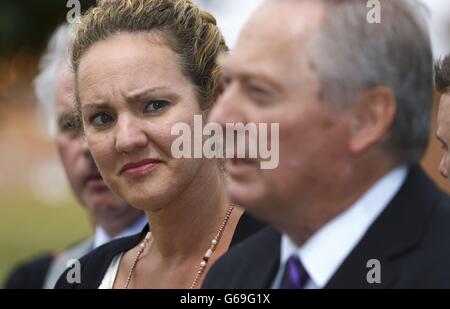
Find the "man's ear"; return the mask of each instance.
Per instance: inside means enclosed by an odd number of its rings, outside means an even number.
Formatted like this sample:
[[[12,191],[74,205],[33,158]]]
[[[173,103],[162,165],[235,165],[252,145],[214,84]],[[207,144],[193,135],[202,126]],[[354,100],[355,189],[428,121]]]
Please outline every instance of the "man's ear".
[[[396,100],[394,94],[388,87],[382,86],[377,86],[360,94],[349,109],[350,125],[350,133],[349,148],[352,153],[360,153],[364,151],[374,144],[379,143],[388,133],[394,121],[396,113]]]

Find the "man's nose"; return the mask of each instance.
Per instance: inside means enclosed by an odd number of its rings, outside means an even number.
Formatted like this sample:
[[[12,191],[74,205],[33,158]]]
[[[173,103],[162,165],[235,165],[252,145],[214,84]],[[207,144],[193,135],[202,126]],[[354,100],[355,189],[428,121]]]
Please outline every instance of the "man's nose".
[[[441,160],[439,167],[440,174],[445,178],[448,179],[448,175],[447,158],[447,154],[444,154]]]
[[[80,136],[78,138],[81,151],[86,155],[90,155],[90,151],[88,145],[86,137],[84,134],[80,133]]]
[[[239,88],[237,84],[235,84],[227,87],[224,91],[218,98],[216,103],[210,113],[208,118],[209,122],[214,122],[224,126],[228,123],[234,123],[241,122],[245,123],[245,119],[243,111],[243,99],[239,93]]]

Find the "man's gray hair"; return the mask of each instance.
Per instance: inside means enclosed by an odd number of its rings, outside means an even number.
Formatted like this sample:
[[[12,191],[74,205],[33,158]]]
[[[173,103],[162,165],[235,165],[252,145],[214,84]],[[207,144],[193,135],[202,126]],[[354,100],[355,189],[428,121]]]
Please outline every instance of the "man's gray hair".
[[[55,105],[56,107],[56,90],[59,71],[64,63],[65,61],[70,66],[69,55],[69,49],[74,36],[74,27],[70,24],[63,24],[57,28],[50,38],[47,48],[40,60],[39,67],[39,73],[34,80],[33,85],[38,101],[40,110],[46,114],[49,135],[53,137],[57,134],[57,123]]]
[[[358,93],[383,84],[391,89],[396,98],[397,112],[392,128],[383,145],[385,150],[392,155],[396,163],[409,164],[419,162],[428,146],[433,98],[433,60],[424,7],[415,0],[380,0],[380,23],[369,23],[367,16],[370,11],[367,1],[355,0],[322,0],[326,7],[326,15],[316,36],[313,40],[311,49],[312,61],[316,67],[321,85],[321,96],[324,101],[339,107],[343,107],[352,101]]]

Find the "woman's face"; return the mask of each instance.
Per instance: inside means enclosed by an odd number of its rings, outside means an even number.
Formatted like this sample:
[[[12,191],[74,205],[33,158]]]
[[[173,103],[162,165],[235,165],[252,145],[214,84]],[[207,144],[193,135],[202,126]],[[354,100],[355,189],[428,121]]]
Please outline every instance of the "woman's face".
[[[90,150],[103,177],[112,190],[135,207],[146,210],[157,210],[166,204],[176,200],[193,182],[195,178],[205,165],[205,160],[181,159],[174,159],[171,154],[171,144],[178,136],[171,136],[171,128],[175,123],[184,122],[193,128],[194,114],[202,114],[193,84],[182,72],[175,53],[163,42],[150,34],[120,34],[99,42],[88,49],[81,59],[78,74],[79,92],[84,128]]]

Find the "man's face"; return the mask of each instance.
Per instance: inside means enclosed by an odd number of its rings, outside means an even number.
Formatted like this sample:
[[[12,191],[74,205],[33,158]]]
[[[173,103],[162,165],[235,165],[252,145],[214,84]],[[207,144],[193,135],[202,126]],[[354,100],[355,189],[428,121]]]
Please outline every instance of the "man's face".
[[[58,131],[56,137],[56,143],[59,154],[73,192],[82,205],[86,206],[93,215],[100,215],[107,219],[110,216],[118,216],[122,214],[130,208],[127,204],[110,191],[102,179],[91,156],[84,137],[73,125],[75,112],[74,85],[74,76],[67,66],[63,65],[59,73],[56,91],[56,105],[57,123]]]
[[[438,114],[437,125],[438,126],[436,135],[438,139],[441,143],[443,151],[444,152],[440,163],[439,169],[442,176],[448,180],[449,180],[450,170],[450,122],[450,94],[444,94],[441,98],[439,110]]]
[[[249,123],[280,123],[279,166],[274,170],[260,170],[258,162],[246,160],[227,160],[226,168],[230,175],[228,193],[233,201],[245,207],[260,218],[270,218],[274,223],[283,208],[303,206],[318,195],[327,194],[325,184],[330,182],[330,178],[337,178],[335,170],[342,155],[346,150],[347,133],[343,115],[319,100],[320,86],[314,65],[310,61],[308,50],[311,36],[316,31],[324,12],[322,6],[309,1],[268,1],[249,22],[241,35],[236,48],[225,61],[224,90],[210,116],[210,121],[222,124],[238,122]]]

